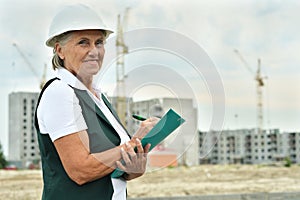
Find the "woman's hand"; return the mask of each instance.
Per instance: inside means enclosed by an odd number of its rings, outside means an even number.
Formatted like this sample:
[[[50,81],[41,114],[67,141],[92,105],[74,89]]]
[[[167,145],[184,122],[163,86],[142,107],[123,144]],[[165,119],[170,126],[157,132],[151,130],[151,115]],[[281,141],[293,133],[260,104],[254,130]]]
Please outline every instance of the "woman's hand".
[[[157,123],[160,119],[155,117],[151,117],[144,121],[142,121],[139,128],[133,136],[134,140],[136,138],[139,138],[141,140]]]
[[[124,177],[126,180],[130,180],[141,176],[145,173],[147,160],[147,155],[149,151],[150,147],[150,144],[147,144],[143,149],[141,142],[137,137],[135,140],[136,144],[135,145],[137,149],[137,152],[134,151],[134,147],[130,145],[130,142],[126,143],[126,149],[122,148],[121,149],[121,155],[124,162],[124,164],[123,164],[119,161],[116,162],[118,168],[122,170],[126,173]]]

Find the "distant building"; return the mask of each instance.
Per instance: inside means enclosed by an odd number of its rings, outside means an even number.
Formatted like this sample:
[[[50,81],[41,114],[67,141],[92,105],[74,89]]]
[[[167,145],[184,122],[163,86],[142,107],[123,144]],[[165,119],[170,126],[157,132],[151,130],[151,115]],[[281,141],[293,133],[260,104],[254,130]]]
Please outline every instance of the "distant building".
[[[288,134],[288,143],[289,147],[288,149],[288,153],[290,157],[292,162],[295,163],[300,163],[300,132],[293,132]]]
[[[225,130],[220,133],[216,131],[204,132],[199,132],[200,154],[200,164],[232,164],[236,163],[243,164],[271,164],[283,160],[287,157],[291,159],[293,163],[300,163],[300,133],[280,133],[278,129],[264,130],[262,134],[258,134],[255,129],[242,129],[238,130]]]
[[[154,116],[161,117],[170,107],[186,119],[186,122],[167,138],[152,152],[154,160],[151,161],[151,152],[149,155],[150,163],[162,163],[162,158],[165,164],[170,159],[170,165],[187,165],[189,166],[203,164],[270,164],[290,158],[293,163],[300,163],[300,132],[288,132],[280,133],[279,129],[264,130],[262,134],[258,134],[256,129],[223,130],[221,133],[217,131],[202,132],[197,130],[197,109],[195,108],[191,99],[161,98],[135,102],[129,99],[127,105],[131,106],[127,108],[126,119],[126,126],[129,133],[133,134],[139,126],[139,121],[132,119],[131,114],[136,114],[147,117]],[[26,92],[14,92],[9,95],[9,144],[8,161],[22,169],[33,163],[39,163],[40,157],[35,127],[34,126],[34,117],[35,109],[38,97],[38,93]],[[175,155],[176,161],[173,160]]]
[[[139,126],[140,122],[133,120],[130,114],[135,113],[147,117],[153,116],[160,117],[171,108],[185,118],[186,122],[173,133],[159,146],[161,151],[156,151],[155,154],[156,158],[161,152],[165,157],[167,152],[169,158],[176,156],[177,160],[171,162],[181,165],[186,165],[190,166],[199,164],[199,143],[197,125],[197,111],[191,99],[161,98],[163,99],[153,99],[145,101],[133,102],[129,99],[130,108],[128,110],[126,120],[126,126],[129,133],[134,133]],[[28,164],[40,162],[40,157],[38,144],[34,122],[34,117],[35,109],[39,93],[25,92],[14,92],[9,95],[9,145],[8,160],[19,167],[22,168],[28,167]]]
[[[135,102],[131,102],[129,110],[132,113],[147,117],[155,116],[156,117],[161,117],[171,108],[176,112],[182,116],[187,121],[164,140],[157,150],[152,152],[157,159],[159,154],[162,156],[170,158],[175,154],[177,158],[176,164],[180,165],[184,165],[191,166],[199,164],[199,143],[197,125],[197,110],[194,105],[192,99],[163,98],[159,99],[153,99],[142,101]],[[133,134],[139,126],[139,122],[132,119],[129,115],[128,122],[129,126],[128,127],[128,131]],[[151,159],[151,153],[150,155],[150,161]]]
[[[28,167],[29,164],[34,163],[38,163],[40,159],[39,149],[37,140],[36,131],[34,125],[34,117],[35,109],[38,97],[38,93],[26,92],[14,92],[9,94],[9,136],[8,161],[14,164],[20,168]]]

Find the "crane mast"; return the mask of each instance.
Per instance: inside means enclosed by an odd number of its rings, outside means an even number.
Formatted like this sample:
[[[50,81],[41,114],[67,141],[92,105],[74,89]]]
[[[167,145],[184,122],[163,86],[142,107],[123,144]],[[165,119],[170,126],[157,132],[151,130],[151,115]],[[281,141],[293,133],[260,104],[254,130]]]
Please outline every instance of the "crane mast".
[[[259,58],[258,61],[258,65],[256,74],[255,79],[257,83],[256,89],[257,91],[257,119],[258,129],[258,133],[262,133],[263,127],[263,98],[262,87],[264,86],[263,77],[261,75],[261,62]]]
[[[263,94],[262,89],[264,85],[264,80],[263,82],[264,77],[262,77],[261,72],[261,61],[259,58],[258,61],[257,71],[253,72],[252,68],[249,67],[249,66],[243,57],[239,52],[239,51],[235,49],[234,51],[238,56],[241,60],[245,66],[252,74],[256,76],[254,78],[256,82],[256,90],[257,106],[256,104],[257,110],[257,130],[259,134],[261,134],[263,129]]]
[[[121,17],[122,16],[118,15],[117,29],[116,48],[117,53],[116,70],[117,91],[116,99],[117,97],[116,104],[116,109],[122,123],[122,124],[126,126],[126,106],[125,85],[125,68],[124,55],[128,53],[128,48],[125,44],[124,41],[123,32],[123,28],[126,22],[127,15],[128,9],[126,9],[125,17],[123,19],[123,25],[121,22]]]

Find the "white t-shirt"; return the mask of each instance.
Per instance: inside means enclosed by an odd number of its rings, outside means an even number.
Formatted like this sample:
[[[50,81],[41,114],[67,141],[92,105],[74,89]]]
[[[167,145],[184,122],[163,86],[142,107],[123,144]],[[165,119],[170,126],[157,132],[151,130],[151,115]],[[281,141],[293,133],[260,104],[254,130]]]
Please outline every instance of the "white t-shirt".
[[[39,104],[37,111],[37,115],[39,127],[42,134],[49,134],[52,141],[54,141],[59,138],[76,132],[86,130],[87,128],[78,99],[74,91],[70,86],[82,90],[86,90],[96,104],[112,125],[121,138],[121,145],[130,139],[126,132],[112,114],[101,98],[101,90],[93,85],[94,90],[99,98],[93,95],[74,75],[64,68],[59,68],[57,71],[57,76],[60,80],[52,82],[44,92]],[[114,192],[112,200],[126,200],[126,180],[112,178],[112,183],[114,188]],[[48,113],[45,116],[44,113]]]

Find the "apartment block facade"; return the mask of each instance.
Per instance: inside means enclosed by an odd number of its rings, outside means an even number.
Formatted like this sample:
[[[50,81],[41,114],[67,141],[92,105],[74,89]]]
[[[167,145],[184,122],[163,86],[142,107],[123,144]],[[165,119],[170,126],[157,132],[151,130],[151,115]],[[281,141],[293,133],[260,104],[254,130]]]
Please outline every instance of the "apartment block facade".
[[[38,93],[28,92],[14,92],[9,94],[9,135],[8,160],[20,168],[28,167],[29,164],[33,163],[37,163],[40,159],[39,149],[37,140],[36,131],[34,125],[34,117],[35,109],[38,97]]]
[[[147,117],[153,116],[160,117],[171,107],[188,121],[168,137],[162,144],[163,147],[175,152],[178,160],[178,164],[182,165],[213,164],[232,164],[236,163],[243,164],[269,164],[277,162],[289,157],[293,163],[300,163],[300,132],[281,132],[277,129],[264,130],[262,134],[258,134],[257,129],[246,129],[200,132],[197,129],[197,109],[194,107],[191,99],[161,98],[135,102],[131,101],[128,105],[126,123],[129,133],[133,134],[139,126],[140,122],[131,118],[132,113]],[[38,93],[28,92],[14,92],[9,95],[9,145],[8,160],[20,167],[26,167],[31,163],[40,161],[39,149],[34,124],[34,114],[38,96]]]
[[[277,129],[264,130],[262,134],[258,134],[257,129],[241,129],[239,130],[225,130],[221,132],[216,131],[204,132],[199,132],[200,154],[200,163],[205,164],[271,164],[285,159],[286,158],[290,158],[293,163],[300,163],[300,133],[295,132],[289,133],[288,132],[282,133]]]

